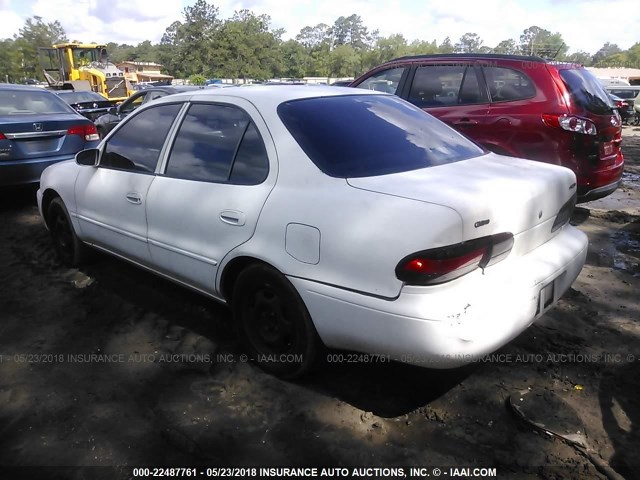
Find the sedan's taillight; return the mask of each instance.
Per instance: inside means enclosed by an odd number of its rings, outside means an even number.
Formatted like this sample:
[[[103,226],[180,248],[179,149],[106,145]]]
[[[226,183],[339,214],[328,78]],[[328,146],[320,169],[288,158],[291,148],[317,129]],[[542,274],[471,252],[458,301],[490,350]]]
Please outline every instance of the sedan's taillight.
[[[597,135],[597,129],[594,123],[587,119],[564,114],[559,115],[557,114],[542,114],[543,122],[550,127],[561,128],[568,131],[589,135]]]
[[[554,232],[563,226],[569,221],[572,214],[574,210],[577,198],[577,194],[575,193],[561,208],[555,220],[551,231]]]
[[[2,140],[6,139],[6,136],[2,133],[0,131],[0,140]]]
[[[67,135],[79,135],[83,136],[85,141],[95,141],[99,140],[99,137],[96,126],[92,124],[86,125],[81,125],[69,127],[67,131]]]
[[[410,255],[401,260],[395,270],[396,275],[399,280],[411,285],[433,285],[447,282],[460,277],[478,268],[484,268],[505,259],[513,247],[513,235],[509,233],[501,233],[495,235],[487,236],[452,245],[421,251]]]

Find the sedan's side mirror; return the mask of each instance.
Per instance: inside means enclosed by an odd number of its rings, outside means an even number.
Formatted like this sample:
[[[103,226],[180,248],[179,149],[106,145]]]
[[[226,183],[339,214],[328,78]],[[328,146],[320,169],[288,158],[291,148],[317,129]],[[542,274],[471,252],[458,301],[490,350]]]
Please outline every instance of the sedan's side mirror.
[[[94,149],[89,149],[81,151],[75,155],[75,159],[76,163],[80,165],[91,166],[98,166],[99,154],[100,153],[99,149],[93,148]]]
[[[107,111],[107,113],[113,115],[117,115],[118,113],[118,107],[110,107]]]

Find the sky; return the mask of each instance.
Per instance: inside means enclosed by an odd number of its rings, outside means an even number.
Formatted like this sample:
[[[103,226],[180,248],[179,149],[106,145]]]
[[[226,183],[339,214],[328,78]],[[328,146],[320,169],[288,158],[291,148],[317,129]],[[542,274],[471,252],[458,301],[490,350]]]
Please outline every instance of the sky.
[[[330,25],[340,16],[359,15],[369,30],[377,29],[382,36],[401,33],[410,41],[418,39],[441,42],[448,36],[454,44],[466,32],[478,33],[486,46],[494,47],[502,40],[512,38],[517,41],[525,28],[535,25],[553,32],[560,32],[572,52],[582,50],[593,54],[607,42],[616,43],[621,49],[627,49],[640,39],[640,15],[637,8],[637,0],[506,0],[435,0],[208,0],[218,8],[222,19],[230,18],[234,11],[246,8],[257,14],[269,14],[272,28],[285,28],[284,39],[294,38],[302,28],[323,23]],[[146,39],[157,44],[168,26],[175,20],[182,20],[183,7],[194,4],[196,0],[0,0],[0,38],[11,38],[30,16],[38,15],[46,21],[60,20],[69,39],[85,42],[138,44]]]

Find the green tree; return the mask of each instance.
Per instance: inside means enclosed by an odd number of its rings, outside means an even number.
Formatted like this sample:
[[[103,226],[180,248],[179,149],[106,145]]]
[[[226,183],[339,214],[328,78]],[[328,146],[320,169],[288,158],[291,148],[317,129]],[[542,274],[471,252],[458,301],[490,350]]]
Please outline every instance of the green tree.
[[[438,53],[453,53],[455,50],[455,48],[451,41],[449,37],[446,37],[443,41],[438,47]]]
[[[166,30],[162,38],[160,47],[157,52],[157,57],[166,67],[171,75],[187,76],[197,73],[205,73],[211,70],[214,42],[214,38],[221,24],[217,7],[211,5],[205,0],[197,0],[194,5],[183,9],[184,22],[174,22]]]
[[[290,78],[301,78],[305,76],[308,66],[308,60],[309,58],[305,49],[301,44],[294,40],[289,40],[283,43],[280,48],[282,57],[282,69],[280,73],[282,76]]]
[[[463,53],[480,53],[483,42],[478,34],[469,32],[462,35],[459,41],[455,46],[456,52]]]
[[[308,57],[307,65],[305,70],[306,76],[329,76],[329,57],[332,46],[331,28],[327,25],[322,23],[313,27],[309,26],[304,27],[296,37],[296,41],[303,46]]]
[[[206,77],[200,74],[194,74],[189,77],[189,82],[193,85],[205,85],[206,81]]]
[[[0,82],[5,82],[14,83],[20,81],[19,75],[20,69],[20,53],[15,43],[12,39],[0,40]]]
[[[431,54],[444,53],[446,52],[441,52],[435,40],[431,42],[419,40],[414,40],[409,46],[409,55],[424,55]],[[446,53],[451,53],[450,51]]]
[[[43,79],[42,73],[38,57],[38,47],[50,47],[55,44],[68,41],[65,31],[59,21],[45,23],[40,16],[35,16],[26,20],[24,25],[14,37],[14,44],[18,51],[19,63],[19,68],[23,78],[38,78]]]
[[[407,41],[402,34],[395,34],[388,37],[379,37],[374,48],[368,51],[362,53],[363,69],[367,70],[392,59],[411,54]]]
[[[640,42],[633,45],[627,52],[627,66],[631,68],[640,68]]]
[[[213,53],[214,72],[218,76],[235,78],[267,79],[273,77],[274,73],[282,71],[282,57],[279,49],[280,43],[279,35],[281,31],[273,32],[269,30],[270,17],[266,15],[256,15],[245,9],[234,13],[233,17],[225,22],[215,36],[216,49]]]
[[[331,51],[329,61],[329,72],[331,76],[338,77],[356,77],[360,72],[361,58],[357,51],[350,44],[343,44],[337,46]]]
[[[182,63],[178,55],[181,41],[178,36],[178,32],[182,24],[180,21],[174,21],[165,31],[158,47],[158,55],[159,61],[164,67],[168,73],[179,78],[185,76],[182,67]]]
[[[606,42],[593,56],[592,61],[594,66],[606,66],[601,64],[606,58],[622,53],[622,51],[617,44]]]
[[[585,66],[590,66],[592,62],[592,57],[589,53],[582,51],[578,51],[573,53],[566,56],[565,59],[570,62],[584,65]]]
[[[350,45],[354,50],[359,51],[365,50],[369,48],[374,44],[377,37],[377,31],[371,32],[367,29],[359,15],[353,14],[348,17],[340,16],[334,23],[330,31],[333,46],[336,47],[340,45]]]
[[[310,51],[318,50],[324,47],[328,48],[331,44],[331,32],[329,26],[323,23],[321,23],[313,27],[309,26],[304,27],[296,37],[296,41],[302,45],[306,49]]]
[[[524,30],[520,38],[520,49],[522,54],[529,55],[535,55],[543,57],[558,58],[564,58],[568,49],[560,33],[553,33],[537,26],[532,26]]]
[[[159,46],[151,44],[150,40],[145,40],[147,41],[142,42],[132,49],[129,60],[132,60],[144,62],[159,62]]]
[[[515,41],[516,40],[511,39],[507,39],[500,42],[493,50],[494,53],[503,54],[515,54],[519,53],[518,46]]]

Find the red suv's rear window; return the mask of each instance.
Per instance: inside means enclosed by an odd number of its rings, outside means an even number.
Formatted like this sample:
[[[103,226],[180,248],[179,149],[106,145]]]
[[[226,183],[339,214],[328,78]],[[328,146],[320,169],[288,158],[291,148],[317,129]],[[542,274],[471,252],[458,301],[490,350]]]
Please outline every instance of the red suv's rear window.
[[[587,70],[583,68],[571,68],[558,70],[561,76],[570,93],[573,100],[580,106],[592,113],[601,115],[612,114],[614,106],[611,100],[598,80]]]

